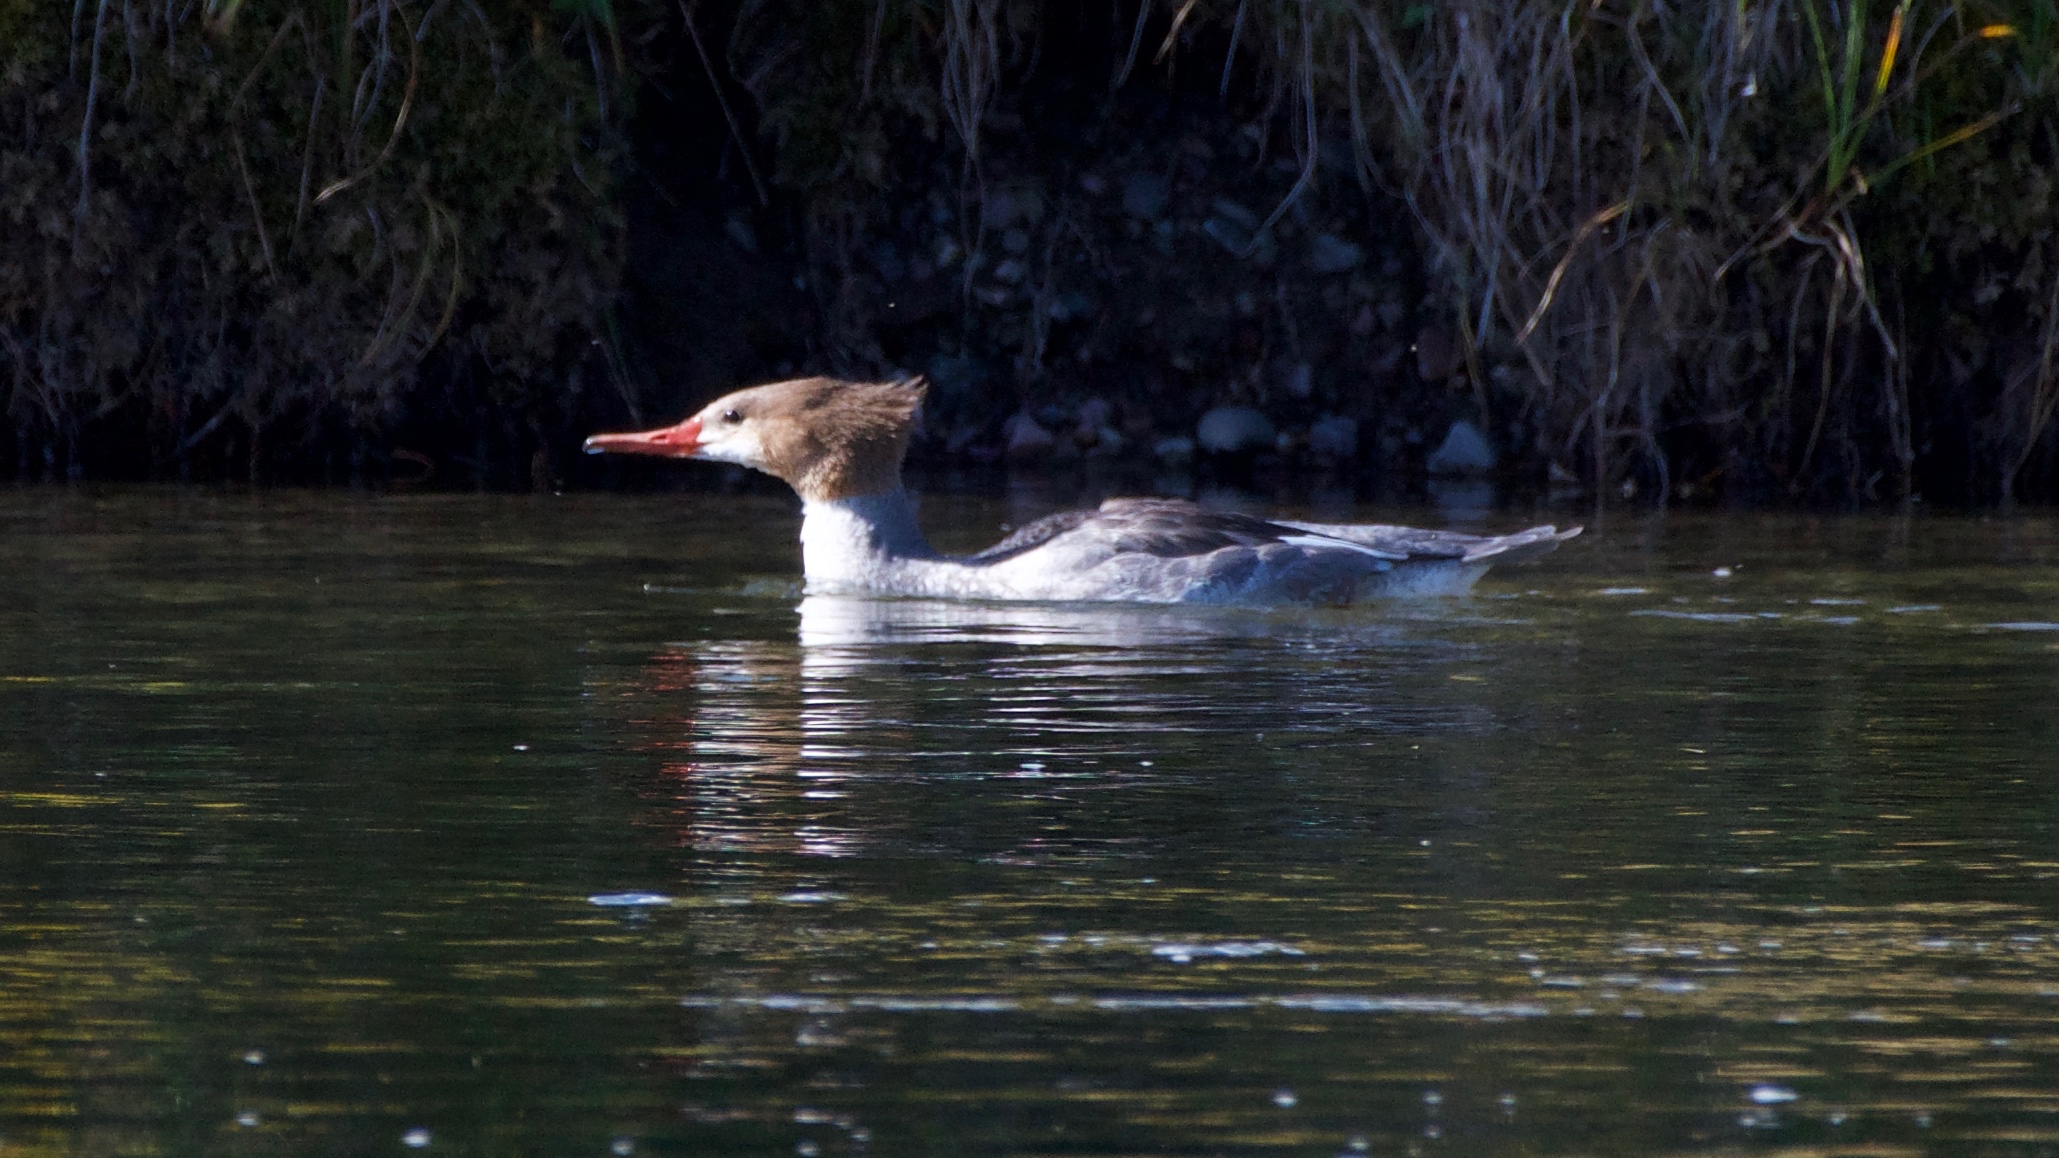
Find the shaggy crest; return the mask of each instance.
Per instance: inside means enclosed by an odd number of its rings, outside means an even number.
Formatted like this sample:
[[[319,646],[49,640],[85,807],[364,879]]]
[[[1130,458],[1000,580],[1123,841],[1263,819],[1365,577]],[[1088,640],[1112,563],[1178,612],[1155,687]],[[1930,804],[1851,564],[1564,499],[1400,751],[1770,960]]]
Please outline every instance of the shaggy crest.
[[[900,468],[929,384],[921,377],[881,383],[856,383],[818,376],[748,388],[713,402],[701,413],[715,416],[732,409],[757,426],[763,460],[755,465],[789,483],[803,499],[831,500],[891,492],[900,486]]]

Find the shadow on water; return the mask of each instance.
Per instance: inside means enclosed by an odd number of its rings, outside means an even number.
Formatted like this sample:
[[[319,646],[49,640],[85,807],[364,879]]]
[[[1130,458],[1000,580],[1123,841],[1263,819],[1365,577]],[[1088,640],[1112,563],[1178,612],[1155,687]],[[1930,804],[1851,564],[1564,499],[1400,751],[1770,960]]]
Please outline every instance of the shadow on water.
[[[2051,703],[2059,684],[2059,535],[2050,521],[1680,518],[1614,526],[1539,566],[1491,576],[1478,597],[1357,612],[989,605],[799,597],[787,507],[767,500],[256,497],[23,493],[0,504],[0,864],[0,1153],[359,1153],[1112,1154],[2052,1153],[2059,1145],[2059,950]],[[942,534],[973,538],[1007,513],[966,497],[944,504]],[[735,533],[667,540],[718,518]]]

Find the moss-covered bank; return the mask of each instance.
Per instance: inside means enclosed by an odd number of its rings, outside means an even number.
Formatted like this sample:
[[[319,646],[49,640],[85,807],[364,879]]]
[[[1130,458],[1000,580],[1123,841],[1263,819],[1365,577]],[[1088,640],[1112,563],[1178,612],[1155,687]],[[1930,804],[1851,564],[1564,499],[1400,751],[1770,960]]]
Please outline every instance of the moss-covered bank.
[[[790,370],[929,373],[938,385],[922,454],[941,459],[1179,453],[1204,411],[1248,406],[1272,431],[1260,458],[1411,480],[1453,419],[1487,430],[1509,485],[1650,498],[1997,499],[2059,490],[2058,18],[2052,0],[1775,0],[1746,4],[1172,0],[1105,6],[1055,0],[746,0],[736,3],[263,0],[150,8],[139,0],[0,1],[0,383],[10,392],[0,456],[18,472],[443,477],[519,486],[563,477],[575,438],[595,424],[665,417],[720,389]]]

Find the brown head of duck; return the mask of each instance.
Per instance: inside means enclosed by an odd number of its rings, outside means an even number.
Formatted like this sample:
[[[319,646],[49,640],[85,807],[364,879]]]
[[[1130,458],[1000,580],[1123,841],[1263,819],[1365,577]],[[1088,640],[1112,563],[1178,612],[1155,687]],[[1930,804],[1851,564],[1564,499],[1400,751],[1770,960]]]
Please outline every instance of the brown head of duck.
[[[921,378],[865,384],[816,376],[752,387],[720,397],[677,425],[644,431],[594,435],[583,443],[587,453],[624,453],[736,463],[766,472],[788,483],[806,501],[832,501],[893,492],[900,487],[900,469],[928,384]]]

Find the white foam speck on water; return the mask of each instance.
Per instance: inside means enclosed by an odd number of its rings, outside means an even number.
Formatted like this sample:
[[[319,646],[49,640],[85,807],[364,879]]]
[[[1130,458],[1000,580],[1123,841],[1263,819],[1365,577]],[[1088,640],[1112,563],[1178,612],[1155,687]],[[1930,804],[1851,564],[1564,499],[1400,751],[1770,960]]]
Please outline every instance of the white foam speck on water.
[[[1600,589],[1598,594],[1604,596],[1629,596],[1650,594],[1650,588],[1634,586],[1625,586],[1623,587],[1611,587]]]
[[[2059,632],[2059,622],[2033,621],[2012,621],[1984,624],[1988,629],[2027,632]]]
[[[618,1158],[626,1158],[634,1153],[636,1148],[635,1143],[632,1139],[625,1137],[618,1137],[611,1142],[610,1152]]]
[[[255,1066],[262,1065],[266,1062],[266,1055],[262,1049],[252,1049],[245,1052],[242,1056],[242,1060],[247,1064]]]
[[[1272,1096],[1273,1104],[1281,1108],[1291,1108],[1298,1103],[1298,1096],[1291,1090],[1282,1089],[1274,1092]]]
[[[826,903],[848,899],[847,894],[825,891],[796,891],[779,895],[778,899],[782,902],[804,904]]]
[[[1819,597],[1808,600],[1811,605],[1822,606],[1864,606],[1867,601],[1859,598]]]
[[[855,1009],[873,1009],[885,1012],[964,1012],[987,1013],[1010,1012],[1021,1008],[1021,1002],[1008,998],[986,997],[944,997],[936,998],[863,997],[850,999],[849,1005]]]
[[[1487,1018],[1530,1018],[1547,1016],[1549,1009],[1541,1004],[1518,1002],[1480,1002],[1444,998],[1397,996],[1307,995],[1274,998],[1271,1002],[1275,1007],[1313,1012],[1346,1013],[1412,1013]]]
[[[1252,958],[1270,955],[1305,956],[1304,951],[1291,945],[1268,941],[1226,942],[1210,944],[1172,943],[1154,945],[1151,951],[1153,955],[1179,963],[1188,963],[1197,958]]]
[[[1941,605],[1935,604],[1907,604],[1887,608],[1885,613],[1894,614],[1910,614],[1932,612],[1942,610]]]
[[[1759,618],[1779,618],[1778,613],[1764,612],[1757,614],[1722,612],[1694,612],[1663,609],[1641,609],[1628,613],[1633,617],[1663,618],[1715,623],[1736,623],[1751,622]]]
[[[247,1110],[237,1113],[235,1120],[240,1127],[251,1128],[258,1126],[261,1120],[260,1115],[256,1112]]]
[[[401,1139],[404,1145],[410,1148],[419,1149],[428,1147],[432,1140],[432,1134],[427,1128],[417,1127],[404,1132]]]
[[[1206,1011],[1248,1009],[1260,1004],[1256,999],[1245,997],[1235,997],[1134,995],[1130,996],[1106,996],[1095,998],[1092,1003],[1093,1008],[1114,1011]]]
[[[625,892],[623,893],[607,893],[590,895],[587,899],[589,904],[601,907],[621,907],[632,908],[671,905],[674,899],[667,895],[649,892]]]

